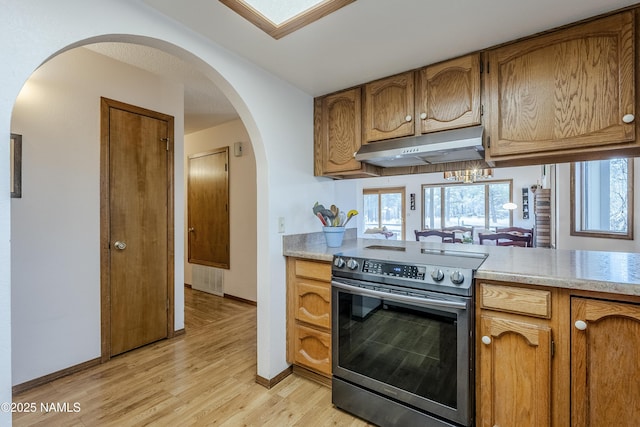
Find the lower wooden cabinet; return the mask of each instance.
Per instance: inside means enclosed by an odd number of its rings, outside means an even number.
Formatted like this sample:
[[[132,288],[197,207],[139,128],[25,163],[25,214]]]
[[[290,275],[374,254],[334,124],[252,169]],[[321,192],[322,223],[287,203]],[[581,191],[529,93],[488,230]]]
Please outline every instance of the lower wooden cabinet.
[[[293,258],[287,258],[287,361],[297,367],[302,367],[307,371],[329,379],[332,373],[331,366],[331,263]]]
[[[324,332],[298,324],[294,327],[294,363],[301,365],[325,375],[331,376],[331,334],[328,332]]]
[[[478,357],[476,426],[551,426],[552,357],[553,350],[552,295],[552,290],[526,288],[495,283],[480,283],[478,287],[478,320],[476,353]]]
[[[640,297],[489,281],[479,281],[476,288],[476,426],[555,426],[559,427],[636,426],[640,417]]]
[[[494,316],[482,316],[480,328],[482,347],[479,351],[481,370],[481,422],[477,426],[549,426],[551,418],[550,400],[551,382],[551,348],[552,336],[550,327],[530,322],[510,320]]]
[[[571,426],[637,426],[640,420],[640,305],[575,297],[571,301],[572,340],[571,363]]]

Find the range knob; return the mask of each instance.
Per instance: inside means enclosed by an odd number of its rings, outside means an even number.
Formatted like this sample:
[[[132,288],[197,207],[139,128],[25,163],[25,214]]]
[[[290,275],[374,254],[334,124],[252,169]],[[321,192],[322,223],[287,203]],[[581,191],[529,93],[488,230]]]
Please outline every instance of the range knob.
[[[334,266],[338,268],[342,268],[344,267],[346,263],[342,257],[336,257],[334,261]]]
[[[438,282],[442,281],[444,277],[444,273],[439,269],[435,269],[431,271],[431,276],[434,281]]]
[[[457,271],[452,272],[450,276],[450,279],[452,283],[458,285],[463,283],[464,281],[464,276],[460,271],[456,270]]]
[[[348,260],[346,266],[351,270],[356,270],[359,266],[359,265],[358,261],[352,258]]]

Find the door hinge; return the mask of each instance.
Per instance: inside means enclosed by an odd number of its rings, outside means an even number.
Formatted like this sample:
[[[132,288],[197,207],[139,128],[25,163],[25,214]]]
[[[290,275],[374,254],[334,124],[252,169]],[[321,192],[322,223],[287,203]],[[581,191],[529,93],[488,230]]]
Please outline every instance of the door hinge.
[[[169,310],[169,300],[167,297],[166,302],[166,310]]]
[[[489,74],[490,72],[490,64],[491,63],[487,62],[486,67],[486,73]]]
[[[550,348],[551,353],[551,357],[553,358],[555,353],[555,343],[552,339],[551,344],[551,350]]]
[[[484,106],[482,103],[480,106],[480,115],[483,116],[484,114]]]
[[[225,163],[225,172],[229,171],[228,170],[228,164]]]
[[[166,142],[166,151],[169,151],[169,148],[170,138],[166,137],[168,138],[163,138],[159,139],[163,142]]]
[[[490,136],[489,134],[487,137],[487,148],[490,148],[491,143]]]
[[[480,73],[482,74],[484,70],[484,62],[482,61],[480,61]]]

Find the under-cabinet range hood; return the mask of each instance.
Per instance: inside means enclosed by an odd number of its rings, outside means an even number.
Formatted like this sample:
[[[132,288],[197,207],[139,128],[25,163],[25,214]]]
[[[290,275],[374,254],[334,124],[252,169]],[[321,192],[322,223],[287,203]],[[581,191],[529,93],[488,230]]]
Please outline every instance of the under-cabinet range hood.
[[[418,136],[366,144],[362,146],[355,156],[355,160],[381,167],[394,167],[413,166],[464,161],[484,160],[483,133],[482,125],[458,129],[431,133]]]

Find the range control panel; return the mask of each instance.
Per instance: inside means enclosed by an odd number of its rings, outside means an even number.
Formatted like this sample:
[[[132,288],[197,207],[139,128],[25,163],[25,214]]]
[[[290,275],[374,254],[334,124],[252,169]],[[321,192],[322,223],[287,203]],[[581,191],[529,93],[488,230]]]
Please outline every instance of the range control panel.
[[[335,255],[331,273],[336,277],[364,280],[375,283],[385,283],[428,290],[433,290],[464,295],[470,294],[474,271],[472,269],[433,265],[419,264],[413,264],[384,260],[371,259],[339,255]]]
[[[424,280],[425,276],[426,268],[425,266],[421,266],[397,264],[370,260],[364,260],[362,271],[365,273],[369,273],[390,276],[420,280]]]

